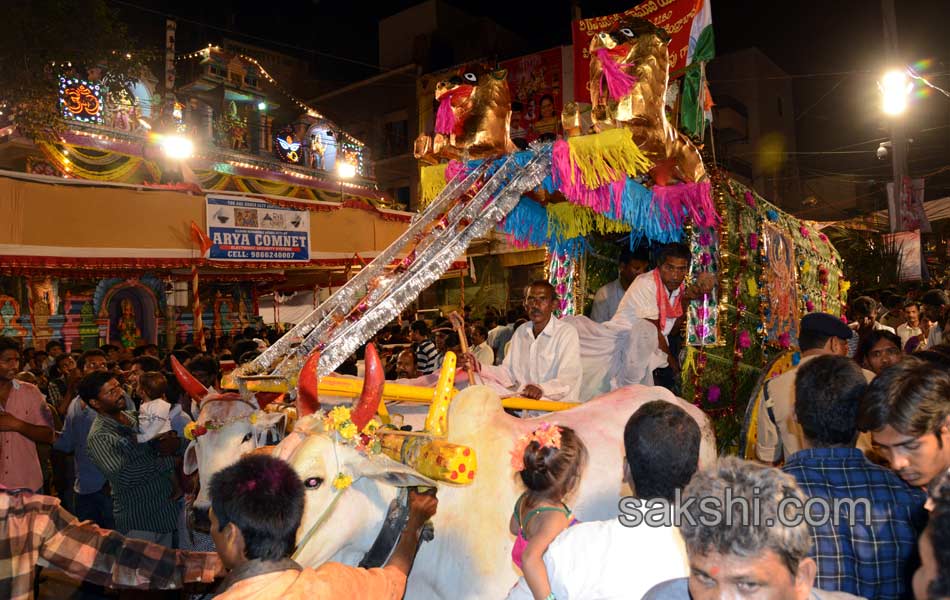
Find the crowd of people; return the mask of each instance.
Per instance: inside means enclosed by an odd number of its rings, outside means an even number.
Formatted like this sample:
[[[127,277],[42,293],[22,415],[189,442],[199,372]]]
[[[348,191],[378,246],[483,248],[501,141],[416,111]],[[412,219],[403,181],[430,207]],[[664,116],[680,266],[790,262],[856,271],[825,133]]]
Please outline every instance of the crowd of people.
[[[699,469],[700,430],[685,410],[662,400],[645,404],[628,419],[624,433],[625,478],[633,495],[617,499],[620,515],[606,522],[579,522],[570,507],[588,464],[586,443],[569,427],[544,424],[515,441],[512,465],[524,490],[511,513],[512,561],[522,575],[508,594],[513,600],[569,598],[910,598],[950,598],[950,345],[943,344],[950,299],[944,290],[932,290],[899,298],[893,293],[857,297],[849,307],[850,322],[829,314],[807,314],[798,325],[800,358],[791,370],[764,383],[758,402],[754,461],[724,456],[715,467]],[[211,478],[211,538],[218,553],[185,552],[184,495],[195,490],[181,472],[186,427],[196,416],[195,406],[170,373],[173,356],[211,391],[218,386],[222,363],[244,364],[268,346],[258,331],[249,329],[216,354],[183,345],[163,356],[156,345],[143,344],[132,350],[109,345],[72,353],[56,340],[39,349],[22,349],[18,340],[0,336],[0,571],[0,596],[30,599],[43,576],[35,569],[39,560],[83,580],[87,588],[169,589],[213,583],[221,598],[402,597],[424,525],[439,506],[433,494],[412,493],[404,535],[384,568],[364,570],[330,563],[305,569],[290,559],[303,511],[304,486],[291,467],[277,458],[248,455]],[[583,337],[569,322],[552,316],[558,295],[551,284],[539,280],[526,288],[524,311],[489,311],[477,320],[466,313],[463,332],[470,346],[463,353],[459,322],[399,321],[375,336],[391,379],[436,376],[449,350],[460,356],[460,366],[528,398],[578,400]],[[656,382],[676,390],[677,352],[685,302],[703,292],[708,281],[685,286],[688,253],[674,246],[660,253],[654,270],[643,254],[623,253],[618,280],[597,296],[599,327],[636,317],[651,323],[662,360],[650,362]],[[339,370],[355,369],[355,357]]]

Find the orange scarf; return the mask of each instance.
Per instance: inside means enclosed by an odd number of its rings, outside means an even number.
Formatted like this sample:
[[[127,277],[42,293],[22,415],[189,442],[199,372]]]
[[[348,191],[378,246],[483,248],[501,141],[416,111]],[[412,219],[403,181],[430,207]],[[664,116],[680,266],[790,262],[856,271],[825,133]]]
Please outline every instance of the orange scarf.
[[[683,314],[683,309],[681,301],[685,286],[685,284],[681,284],[677,298],[675,302],[671,304],[670,299],[670,295],[660,277],[659,268],[653,270],[653,276],[656,286],[656,299],[659,310],[659,327],[663,330],[666,326],[666,320],[669,318],[680,318]]]

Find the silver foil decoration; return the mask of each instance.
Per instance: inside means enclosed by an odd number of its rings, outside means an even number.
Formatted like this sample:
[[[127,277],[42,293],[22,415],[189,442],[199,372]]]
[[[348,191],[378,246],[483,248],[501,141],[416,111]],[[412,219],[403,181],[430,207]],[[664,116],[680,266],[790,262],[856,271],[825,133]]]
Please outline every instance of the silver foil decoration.
[[[446,272],[456,258],[464,254],[470,243],[493,227],[510,212],[525,191],[538,187],[551,170],[551,144],[532,146],[532,155],[523,169],[511,154],[471,198],[465,196],[488,171],[492,161],[485,161],[465,176],[453,179],[424,212],[415,217],[406,232],[342,287],[254,361],[239,368],[235,374],[239,382],[249,376],[289,380],[297,375],[307,355],[318,348],[322,352],[317,375],[322,377],[332,372],[348,357],[400,314],[418,295]],[[392,265],[398,257],[409,254],[396,266]]]

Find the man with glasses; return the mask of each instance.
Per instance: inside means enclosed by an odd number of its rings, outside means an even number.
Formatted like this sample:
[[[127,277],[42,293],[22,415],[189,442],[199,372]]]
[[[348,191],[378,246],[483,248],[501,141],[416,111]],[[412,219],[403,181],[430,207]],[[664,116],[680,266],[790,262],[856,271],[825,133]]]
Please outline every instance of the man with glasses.
[[[88,455],[109,481],[112,491],[116,529],[127,536],[173,547],[178,518],[178,506],[173,497],[172,477],[175,467],[174,456],[185,451],[181,441],[173,431],[142,444],[137,443],[138,421],[136,413],[125,411],[125,394],[117,379],[109,372],[96,372],[84,377],[79,387],[80,395],[97,414],[88,436]]]

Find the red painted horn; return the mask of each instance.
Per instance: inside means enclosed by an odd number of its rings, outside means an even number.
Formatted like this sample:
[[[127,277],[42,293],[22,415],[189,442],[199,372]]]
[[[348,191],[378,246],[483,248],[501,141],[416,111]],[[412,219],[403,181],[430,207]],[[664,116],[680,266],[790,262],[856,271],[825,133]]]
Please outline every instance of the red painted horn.
[[[311,353],[301,371],[298,378],[298,385],[296,402],[298,417],[304,417],[317,411],[320,407],[318,392],[318,380],[317,369],[321,354],[319,351]]]
[[[189,372],[178,360],[175,356],[171,356],[171,365],[176,378],[183,389],[196,403],[200,403],[209,393],[208,389]]]
[[[385,372],[374,344],[370,343],[366,346],[364,366],[364,380],[362,392],[358,402],[351,411],[351,420],[360,432],[368,422],[376,415],[382,396],[385,379]]]

